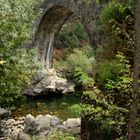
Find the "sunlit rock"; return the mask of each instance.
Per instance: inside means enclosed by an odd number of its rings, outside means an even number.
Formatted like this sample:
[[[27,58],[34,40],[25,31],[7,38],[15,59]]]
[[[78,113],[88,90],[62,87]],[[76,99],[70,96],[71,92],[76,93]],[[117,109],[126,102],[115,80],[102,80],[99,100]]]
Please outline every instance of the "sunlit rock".
[[[44,70],[40,72],[38,72],[34,79],[36,79],[33,83],[34,83],[32,87],[29,88],[24,91],[24,94],[30,96],[37,96],[50,93],[51,92],[67,94],[68,93],[73,93],[74,91],[74,87],[76,86],[72,83],[63,78],[58,77],[56,72],[55,69],[47,69],[45,70]],[[39,76],[40,74],[41,76],[40,78]],[[38,81],[37,78],[37,76],[38,77]],[[41,74],[42,73],[44,74]],[[43,76],[45,77],[42,77]]]
[[[33,116],[30,114],[26,115],[26,116],[24,121],[26,125],[30,125],[35,119],[34,116]]]

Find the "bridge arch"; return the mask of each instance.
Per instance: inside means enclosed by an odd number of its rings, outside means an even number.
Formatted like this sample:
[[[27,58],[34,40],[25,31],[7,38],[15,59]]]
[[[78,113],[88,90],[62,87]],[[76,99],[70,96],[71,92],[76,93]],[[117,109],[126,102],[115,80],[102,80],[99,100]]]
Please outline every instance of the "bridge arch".
[[[95,45],[98,41],[98,36],[96,31],[96,27],[98,20],[99,11],[101,8],[100,6],[96,4],[96,0],[92,0],[90,4],[87,4],[85,0],[77,0],[79,1],[71,0],[44,0],[40,7],[43,9],[43,15],[42,15],[38,24],[37,29],[35,36],[33,45],[38,48],[38,57],[39,61],[43,63],[46,67],[47,68],[51,68],[52,65],[51,64],[52,60],[53,48],[54,43],[57,37],[59,32],[63,25],[71,15],[74,15],[80,19],[86,30],[89,36],[89,38],[92,44],[94,43]]]
[[[35,43],[35,45],[38,49],[38,57],[39,61],[40,61],[48,68],[52,67],[51,66],[51,62],[53,49],[54,40],[55,41],[59,32],[61,28],[65,22],[65,21],[74,13],[65,7],[63,6],[53,6],[44,14],[40,21],[39,25],[37,29],[37,34],[36,32],[37,37]]]

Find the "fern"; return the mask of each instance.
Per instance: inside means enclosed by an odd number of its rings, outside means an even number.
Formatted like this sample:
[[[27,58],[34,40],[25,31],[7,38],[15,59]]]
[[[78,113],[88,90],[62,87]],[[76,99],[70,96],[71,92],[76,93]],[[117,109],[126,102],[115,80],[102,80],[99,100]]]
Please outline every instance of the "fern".
[[[77,82],[82,85],[87,89],[87,88],[92,87],[94,86],[94,82],[93,78],[89,77],[87,73],[83,71],[84,70],[80,67],[76,67],[75,70],[75,74],[74,75],[76,79]]]

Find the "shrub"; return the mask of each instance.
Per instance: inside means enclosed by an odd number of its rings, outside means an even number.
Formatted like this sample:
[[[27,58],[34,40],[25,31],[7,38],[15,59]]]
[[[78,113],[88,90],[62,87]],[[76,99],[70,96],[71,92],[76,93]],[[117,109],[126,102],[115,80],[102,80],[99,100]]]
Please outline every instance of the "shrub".
[[[3,60],[7,62],[2,65],[0,65],[0,92],[1,90],[0,97],[0,106],[7,107],[11,107],[18,103],[21,103],[21,93],[23,89],[24,88],[30,84],[30,79],[35,70],[32,66],[33,62],[34,63],[33,59],[34,53],[30,52],[28,52],[22,48],[22,50],[20,50],[21,46],[26,46],[26,41],[30,42],[30,40],[34,31],[33,25],[37,15],[40,14],[34,8],[39,1],[37,0],[26,0],[22,1],[16,0],[9,1],[1,0],[0,3],[0,28],[1,26],[0,33],[0,60]]]
[[[65,24],[62,28],[59,34],[59,40],[63,41],[60,43],[62,43],[61,45],[66,48],[70,48],[70,49],[79,47],[80,46],[80,42],[82,39],[86,39],[87,37],[86,33],[83,26],[81,22],[77,20],[76,22],[68,23],[70,24]]]
[[[70,77],[74,76],[75,70],[76,66],[77,67],[83,68],[81,69],[86,73],[91,74],[93,69],[93,66],[95,62],[95,60],[93,56],[91,57],[92,56],[85,51],[87,50],[83,51],[82,51],[78,49],[74,49],[74,52],[68,56],[66,60],[64,61],[58,61],[60,62],[55,61],[54,66],[55,67],[57,71],[59,71],[63,72],[64,75],[71,74],[69,75]]]
[[[75,104],[70,107],[70,111],[77,117],[80,117],[82,112],[83,108],[82,104]]]
[[[98,63],[97,66],[97,74],[98,72],[97,78],[96,76],[98,82],[102,85],[104,86],[107,81],[110,80],[114,80],[115,82],[115,78],[116,80],[118,76],[123,75],[122,71],[128,70],[130,72],[128,69],[130,68],[130,64],[129,66],[128,62],[129,64],[128,59],[127,61],[125,57],[122,53],[118,53],[115,58],[116,59],[111,60],[107,60],[103,62]]]
[[[118,0],[113,0],[106,4],[106,5],[101,13],[100,18],[100,23],[99,30],[104,37],[103,36],[102,42],[101,44],[105,51],[103,53],[103,57],[107,56],[107,59],[110,54],[111,54],[112,57],[114,57],[118,51],[121,52],[122,52],[130,59],[132,59],[134,50],[134,24],[135,22],[134,17],[134,13],[133,2],[135,1],[129,0],[124,0],[123,2]]]
[[[81,85],[83,86],[83,88],[87,90],[88,89],[92,89],[94,85],[94,81],[93,78],[91,78],[86,72],[85,73],[81,67],[76,67],[75,70],[75,74],[74,74],[76,82]]]
[[[119,54],[118,56],[119,60],[119,64],[118,62],[117,66],[121,66],[121,68],[119,72],[119,76],[118,74],[115,79],[108,79],[105,85],[106,91],[107,91],[106,96],[108,98],[112,97],[111,98],[111,100],[116,104],[120,106],[125,108],[130,109],[131,104],[132,100],[132,90],[133,92],[132,86],[133,84],[132,83],[133,81],[131,72],[130,67],[129,61],[122,55]]]
[[[92,90],[83,92],[83,97],[82,97],[85,104],[82,114],[92,125],[94,127],[92,131],[93,131],[95,135],[103,135],[103,138],[108,140],[111,139],[125,139],[127,131],[129,119],[129,114],[131,106],[132,98],[132,80],[129,61],[120,53],[116,55],[116,60],[114,61],[118,62],[114,66],[111,71],[111,73],[114,68],[115,70],[115,77],[108,77],[108,75],[107,74],[108,79],[106,79],[106,81],[103,85],[105,89],[102,93],[98,88],[94,87]],[[99,132],[95,130],[94,132],[94,129],[98,129],[98,125],[99,127]],[[103,74],[99,73],[101,74],[100,76]]]
[[[79,40],[85,39],[87,37],[84,27],[80,21],[76,21],[73,26],[73,32],[77,37]]]
[[[14,54],[14,56],[12,56],[8,59],[7,59],[5,64],[1,65],[0,66],[0,92],[1,90],[0,99],[0,106],[5,107],[12,107],[17,104],[22,102],[20,102],[22,98],[22,97],[20,93],[22,92],[24,88],[30,85],[31,81],[30,81],[32,76],[36,70],[38,66],[37,65],[33,65],[34,63],[33,58],[32,60],[32,55],[35,55],[34,52],[28,52],[25,50],[16,50]]]
[[[48,140],[76,140],[76,138],[72,136],[69,135],[71,134],[64,133],[60,131],[57,131],[48,135]]]
[[[128,110],[125,108],[116,105],[110,100],[109,102],[108,100],[100,91],[100,90],[95,89],[98,91],[87,91],[83,93],[83,97],[85,104],[82,112],[82,116],[87,119],[91,124],[93,129],[90,132],[94,133],[95,137],[97,135],[102,135],[104,139],[109,140],[115,138],[119,138],[125,135],[127,131],[127,125],[126,121],[128,118]],[[99,131],[95,131],[98,130],[99,128]]]
[[[67,62],[69,66],[69,67],[74,74],[75,67],[81,67],[84,71],[88,73],[92,72],[93,68],[93,65],[95,61],[94,58],[90,57],[89,57],[83,52],[77,49],[75,49],[73,54],[72,54],[67,58]]]

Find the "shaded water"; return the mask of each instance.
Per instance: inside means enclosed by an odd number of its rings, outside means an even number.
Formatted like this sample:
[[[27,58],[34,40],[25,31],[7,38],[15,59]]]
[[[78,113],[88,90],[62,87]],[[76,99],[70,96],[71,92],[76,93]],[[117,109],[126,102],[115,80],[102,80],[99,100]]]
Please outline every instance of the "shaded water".
[[[13,115],[13,117],[17,117],[26,116],[28,114],[32,114],[34,116],[40,115],[40,114],[44,115],[48,114],[55,115],[60,118],[64,120],[68,119],[66,118],[76,117],[70,110],[70,108],[71,106],[80,102],[80,97],[73,95],[69,95],[65,96],[63,95],[59,96],[53,95],[51,96],[33,97],[28,97],[25,103],[22,105],[12,113]]]

